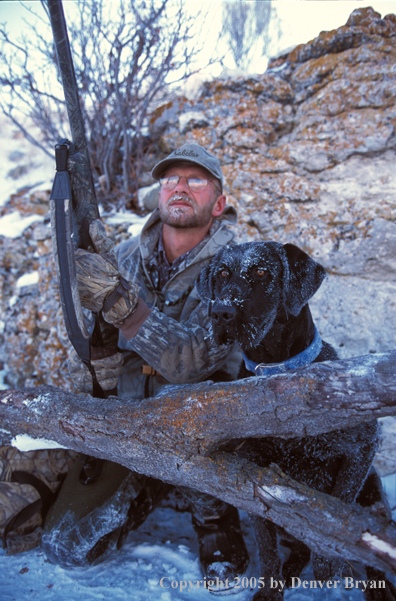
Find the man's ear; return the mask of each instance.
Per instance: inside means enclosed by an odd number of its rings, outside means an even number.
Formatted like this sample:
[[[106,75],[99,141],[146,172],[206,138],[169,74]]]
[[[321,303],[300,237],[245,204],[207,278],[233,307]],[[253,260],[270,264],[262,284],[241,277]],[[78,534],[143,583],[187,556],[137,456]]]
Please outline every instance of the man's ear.
[[[207,301],[213,300],[213,286],[212,279],[213,281],[212,270],[212,261],[202,270],[196,281],[196,285],[197,289],[199,295],[202,300]]]
[[[217,197],[217,198],[212,210],[212,217],[219,217],[224,211],[226,204],[226,196],[222,194]]]
[[[285,244],[283,247],[286,256],[287,266],[284,270],[284,302],[286,311],[295,316],[299,314],[302,308],[317,291],[322,283],[326,276],[326,271],[320,264],[316,262],[306,253],[293,244]]]

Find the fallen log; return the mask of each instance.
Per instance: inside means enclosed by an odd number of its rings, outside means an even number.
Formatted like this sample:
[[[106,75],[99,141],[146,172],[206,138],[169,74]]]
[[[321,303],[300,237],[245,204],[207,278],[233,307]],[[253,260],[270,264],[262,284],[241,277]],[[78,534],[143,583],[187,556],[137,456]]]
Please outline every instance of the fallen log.
[[[90,396],[74,395],[55,388],[43,387],[28,390],[0,391],[0,416],[5,427],[14,434],[26,431],[37,438],[49,435],[56,441],[79,446],[79,441],[94,449],[101,437],[101,449],[109,438],[117,442],[127,440],[134,452],[147,446],[166,453],[199,454],[210,454],[223,442],[234,438],[276,436],[287,438],[318,434],[356,425],[384,416],[396,415],[396,351],[343,360],[319,363],[278,376],[251,378],[224,383],[207,382],[177,386],[168,386],[157,396],[139,402],[112,397],[108,400],[95,399]]]
[[[279,468],[265,469],[230,455],[215,452],[219,444],[233,438],[273,436],[291,437],[317,434],[354,425],[383,416],[396,414],[396,351],[345,360],[315,364],[284,375],[214,384],[209,382],[182,386],[168,386],[159,396],[141,401],[130,401],[113,397],[104,400],[82,395],[76,395],[51,387],[20,390],[7,390],[0,393],[1,442],[6,445],[13,438],[26,434],[34,438],[50,439],[69,448],[120,463],[131,469],[177,485],[188,486],[213,495],[249,512],[271,519],[321,554],[338,555],[396,573],[396,529],[387,517],[376,511],[348,505],[297,483],[280,472]]]
[[[188,478],[191,486],[191,474],[194,474],[194,486],[204,492],[208,492],[251,513],[264,517],[284,528],[288,532],[304,542],[313,550],[322,555],[332,557],[341,556],[346,560],[359,562],[396,574],[396,526],[378,507],[373,510],[364,509],[358,505],[350,505],[330,496],[311,489],[291,479],[274,464],[269,468],[261,468],[247,461],[222,453],[218,453],[211,457],[195,457],[180,466],[180,472]]]

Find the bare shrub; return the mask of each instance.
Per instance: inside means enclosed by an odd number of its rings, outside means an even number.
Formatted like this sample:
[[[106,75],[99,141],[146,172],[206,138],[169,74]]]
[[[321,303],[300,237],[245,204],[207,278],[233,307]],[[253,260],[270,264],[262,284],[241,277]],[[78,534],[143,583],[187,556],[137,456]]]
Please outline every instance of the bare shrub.
[[[86,130],[94,178],[104,197],[119,205],[135,201],[144,153],[153,142],[146,127],[147,115],[154,102],[164,98],[175,85],[182,82],[194,72],[195,61],[201,49],[190,41],[199,34],[196,25],[202,14],[187,15],[183,0],[119,0],[115,3],[102,0],[81,0],[77,3],[64,3],[74,65]],[[24,134],[28,140],[52,156],[55,144],[63,137],[70,137],[66,110],[46,3],[42,0],[41,6],[45,10],[37,13],[25,5],[28,30],[16,40],[11,38],[4,23],[0,27],[0,80],[3,90],[0,108]],[[41,130],[42,140],[32,138],[26,125],[27,117]]]

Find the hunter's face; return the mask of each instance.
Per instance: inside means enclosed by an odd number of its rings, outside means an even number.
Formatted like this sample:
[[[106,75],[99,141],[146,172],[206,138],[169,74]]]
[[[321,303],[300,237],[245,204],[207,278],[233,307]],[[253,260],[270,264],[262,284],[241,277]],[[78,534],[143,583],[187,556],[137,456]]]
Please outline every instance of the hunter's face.
[[[221,215],[225,206],[225,197],[219,189],[219,182],[208,172],[199,166],[176,163],[163,174],[162,178],[179,177],[178,183],[171,189],[161,186],[159,198],[159,209],[162,222],[175,228],[197,228],[204,227],[210,224],[214,217]],[[209,180],[207,184],[202,190],[191,189],[188,182],[189,178]]]

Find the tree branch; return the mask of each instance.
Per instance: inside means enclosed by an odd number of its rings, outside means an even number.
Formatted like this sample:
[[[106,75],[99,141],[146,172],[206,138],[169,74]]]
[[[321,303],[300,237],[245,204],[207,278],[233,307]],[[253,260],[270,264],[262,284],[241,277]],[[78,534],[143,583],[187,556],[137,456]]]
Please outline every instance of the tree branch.
[[[4,115],[8,117],[18,128],[23,134],[28,141],[33,145],[39,148],[52,159],[54,158],[54,155],[49,152],[46,147],[41,144],[35,137],[31,135],[25,127],[13,116],[11,112],[7,111],[2,105],[0,105],[3,111]]]
[[[339,361],[313,364],[285,375],[262,377],[217,384],[209,382],[180,386],[169,386],[158,396],[140,401],[130,401],[114,397],[104,400],[68,393],[53,387],[0,391],[0,440],[7,445],[15,435],[27,434],[34,438],[52,439],[69,448],[120,463],[133,470],[178,485],[188,486],[217,497],[251,513],[270,519],[304,542],[318,553],[330,556],[340,554],[346,559],[360,561],[386,571],[396,572],[396,529],[392,522],[376,507],[365,509],[356,504],[350,505],[300,484],[283,474],[278,467],[264,468],[232,455],[215,451],[219,444],[233,438],[279,436],[288,438],[317,434],[348,427],[383,416],[396,414],[396,382],[395,367],[396,351]]]

